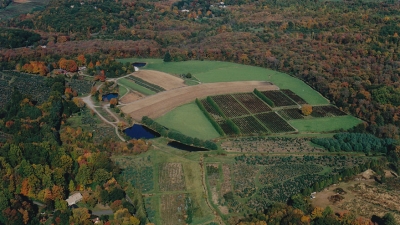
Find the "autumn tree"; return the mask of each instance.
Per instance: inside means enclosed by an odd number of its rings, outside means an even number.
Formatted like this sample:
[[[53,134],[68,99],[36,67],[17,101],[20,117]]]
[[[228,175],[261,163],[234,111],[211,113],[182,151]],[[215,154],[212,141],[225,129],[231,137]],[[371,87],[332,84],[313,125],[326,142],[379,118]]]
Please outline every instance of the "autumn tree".
[[[301,111],[303,114],[304,115],[306,116],[311,115],[312,111],[312,106],[308,104],[304,104],[303,106],[302,104]]]
[[[118,104],[118,99],[116,98],[112,98],[110,101],[110,107],[113,108]]]

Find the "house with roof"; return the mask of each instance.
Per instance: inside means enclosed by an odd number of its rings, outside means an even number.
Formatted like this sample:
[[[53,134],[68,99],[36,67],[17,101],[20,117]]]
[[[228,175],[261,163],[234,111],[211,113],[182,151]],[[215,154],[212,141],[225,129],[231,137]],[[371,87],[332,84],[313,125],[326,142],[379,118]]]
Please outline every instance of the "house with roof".
[[[81,201],[83,197],[81,193],[79,192],[77,193],[76,193],[68,197],[66,200],[68,204],[68,206],[70,206],[77,203],[77,202]]]

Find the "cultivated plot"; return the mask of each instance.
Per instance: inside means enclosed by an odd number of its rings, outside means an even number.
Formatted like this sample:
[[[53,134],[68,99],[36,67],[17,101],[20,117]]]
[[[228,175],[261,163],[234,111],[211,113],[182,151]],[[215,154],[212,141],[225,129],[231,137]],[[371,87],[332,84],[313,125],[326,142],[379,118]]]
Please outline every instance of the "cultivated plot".
[[[165,163],[160,165],[159,170],[159,187],[161,191],[180,191],[185,190],[185,181],[183,172],[183,168],[181,163]]]

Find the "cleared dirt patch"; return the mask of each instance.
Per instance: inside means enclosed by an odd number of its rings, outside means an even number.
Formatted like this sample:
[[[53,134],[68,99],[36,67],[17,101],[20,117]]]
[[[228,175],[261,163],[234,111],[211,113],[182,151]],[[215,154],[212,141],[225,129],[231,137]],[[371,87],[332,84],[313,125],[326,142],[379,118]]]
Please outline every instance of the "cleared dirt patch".
[[[139,71],[134,73],[133,75],[142,79],[148,82],[159,86],[167,90],[175,89],[178,88],[187,86],[185,85],[183,80],[179,78],[166,73],[152,70],[141,70]]]
[[[238,82],[230,82],[210,83],[206,83],[193,86],[188,86],[167,91],[143,98],[121,108],[124,113],[130,115],[134,120],[140,121],[143,116],[148,116],[151,118],[155,118],[159,117],[180,105],[194,101],[197,98],[204,98],[208,96],[232,93],[252,92],[256,88],[261,91],[274,90],[279,90],[278,87],[268,82],[262,81],[242,81]]]
[[[379,184],[373,179],[367,179],[363,178],[363,174],[361,174],[354,180],[347,182],[340,183],[337,185],[332,185],[323,191],[316,194],[316,198],[312,200],[312,205],[324,208],[329,205],[335,212],[348,211],[352,211],[357,215],[368,219],[375,215],[381,217],[386,213],[391,211],[397,222],[400,222],[400,192],[398,188],[400,181],[396,178],[387,178],[387,184]],[[334,203],[331,202],[332,196],[341,196],[343,199]],[[338,194],[337,191],[338,187],[344,190],[344,194]]]
[[[145,97],[146,96],[138,92],[131,92],[123,96],[120,100],[120,102],[124,104],[128,104],[137,100]]]

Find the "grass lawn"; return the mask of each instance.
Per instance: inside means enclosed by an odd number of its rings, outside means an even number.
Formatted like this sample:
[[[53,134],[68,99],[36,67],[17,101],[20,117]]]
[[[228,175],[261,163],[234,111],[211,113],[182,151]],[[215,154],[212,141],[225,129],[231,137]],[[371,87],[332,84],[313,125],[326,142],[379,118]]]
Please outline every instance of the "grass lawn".
[[[194,61],[172,62],[166,63],[161,59],[144,59],[128,58],[126,59],[120,59],[117,61],[126,62],[132,62],[139,61],[149,63],[142,69],[151,69],[173,74],[180,74],[189,72],[202,82],[209,83],[217,82],[238,81],[258,80],[261,81],[271,81],[282,89],[290,89],[308,102],[308,103],[314,105],[327,104],[330,102],[322,96],[316,91],[302,81],[287,74],[264,68],[239,64],[227,62],[215,61]]]
[[[131,89],[139,92],[146,95],[152,95],[157,93],[155,92],[137,84],[127,79],[123,78],[118,80],[118,83],[120,83],[125,86]]]
[[[7,19],[18,16],[18,15],[32,12],[33,11],[44,10],[44,9],[49,2],[51,0],[31,0],[21,4],[16,3],[12,3],[8,6],[5,8],[0,10],[0,20]]]
[[[193,137],[197,137],[201,139],[211,139],[216,138],[220,136],[214,128],[195,103],[190,103],[185,105],[180,106],[172,110],[160,118],[156,119],[157,122],[167,127],[178,131],[186,135]]]
[[[348,116],[333,117],[317,118],[297,120],[294,120],[288,121],[292,126],[299,130],[299,132],[328,132],[335,131],[341,129],[342,129],[346,130],[355,126],[362,122],[362,121],[352,116],[348,115]]]
[[[119,88],[119,97],[120,97],[124,96],[127,92],[128,91],[126,87],[125,89],[125,87],[120,85]]]

